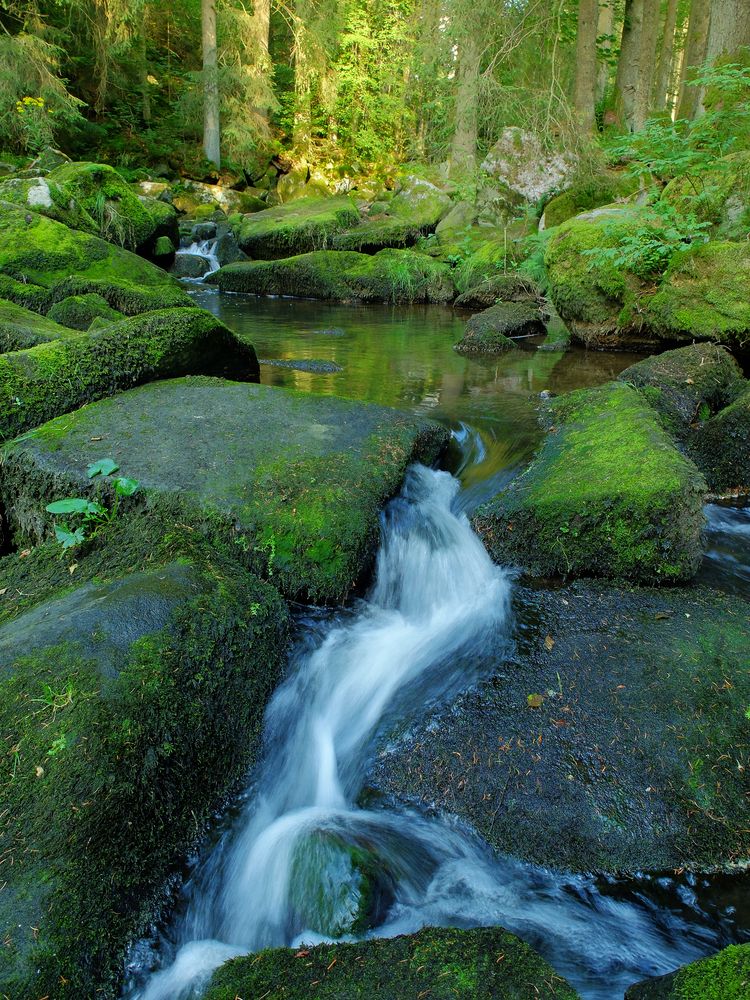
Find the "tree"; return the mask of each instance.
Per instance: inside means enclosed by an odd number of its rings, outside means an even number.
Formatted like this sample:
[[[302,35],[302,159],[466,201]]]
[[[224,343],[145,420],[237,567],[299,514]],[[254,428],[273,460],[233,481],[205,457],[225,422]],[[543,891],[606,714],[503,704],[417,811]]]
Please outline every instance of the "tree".
[[[220,150],[220,106],[216,20],[216,0],[202,0],[201,7],[204,101],[204,116],[203,146],[206,158],[219,169],[221,163]]]
[[[660,48],[654,91],[654,107],[658,110],[666,109],[670,81],[675,51],[675,38],[677,23],[677,14],[678,0],[668,0]]]
[[[654,0],[626,0],[625,13],[615,89],[616,112],[623,126],[629,131],[637,131],[645,125],[650,110],[654,60],[658,28],[659,6]]]
[[[733,53],[742,46],[750,44],[750,2],[746,0],[711,0],[710,9],[710,23],[706,51],[706,60],[712,64],[720,56]]]
[[[683,61],[677,112],[677,119],[694,119],[701,103],[699,89],[689,85],[695,71],[705,61],[711,12],[708,0],[692,0],[685,51]]]
[[[597,45],[598,7],[597,0],[579,0],[576,42],[576,68],[574,98],[574,106],[578,119],[587,131],[592,131],[595,123],[595,109],[597,82]]]
[[[607,91],[610,73],[610,60],[613,42],[614,22],[615,15],[614,0],[600,0],[598,5],[597,42],[600,59],[597,77],[597,100],[603,99]]]
[[[480,64],[480,54],[477,42],[471,33],[467,33],[458,46],[458,62],[455,104],[455,121],[451,149],[451,172],[455,175],[470,175],[475,172],[478,135],[478,99]]]

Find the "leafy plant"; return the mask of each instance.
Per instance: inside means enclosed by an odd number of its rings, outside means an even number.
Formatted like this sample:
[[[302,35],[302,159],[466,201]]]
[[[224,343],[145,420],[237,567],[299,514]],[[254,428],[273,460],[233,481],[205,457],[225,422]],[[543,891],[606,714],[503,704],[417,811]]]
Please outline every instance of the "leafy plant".
[[[112,480],[115,493],[114,502],[110,508],[97,501],[79,497],[71,497],[52,502],[45,507],[46,511],[54,515],[67,515],[74,519],[63,522],[54,521],[55,536],[65,550],[72,548],[95,536],[103,527],[113,522],[117,515],[121,499],[134,494],[139,489],[139,484],[136,480],[126,477],[116,477]],[[119,470],[117,463],[111,458],[104,458],[90,464],[87,469],[87,474],[90,479],[111,475]]]

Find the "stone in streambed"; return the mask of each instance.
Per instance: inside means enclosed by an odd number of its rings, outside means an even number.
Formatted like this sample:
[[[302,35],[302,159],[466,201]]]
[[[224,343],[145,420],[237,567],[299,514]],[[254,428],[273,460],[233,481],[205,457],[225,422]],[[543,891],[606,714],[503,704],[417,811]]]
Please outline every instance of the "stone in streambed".
[[[453,304],[455,308],[461,308],[477,311],[489,308],[499,302],[518,302],[538,300],[541,296],[541,291],[536,283],[532,279],[516,274],[501,274],[486,279],[471,287],[456,298]]]
[[[111,323],[124,319],[123,314],[111,308],[103,298],[95,292],[82,295],[70,296],[54,304],[47,313],[47,317],[68,327],[81,331],[85,331],[89,329],[93,320],[99,318]]]
[[[517,346],[511,338],[545,333],[539,307],[531,302],[502,302],[472,316],[466,324],[464,336],[453,348],[460,353],[471,354],[494,354]]]
[[[5,447],[0,468],[0,490],[11,529],[18,537],[39,540],[51,531],[51,519],[43,512],[49,497],[89,495],[96,486],[86,477],[86,466],[105,452],[141,484],[148,505],[178,504],[185,520],[218,539],[230,539],[238,557],[265,574],[287,595],[328,602],[343,600],[368,566],[378,545],[380,508],[399,489],[406,467],[413,461],[432,463],[447,440],[447,432],[435,423],[378,406],[262,386],[204,378],[191,378],[155,383],[103,400],[41,427]]]
[[[239,226],[238,243],[241,250],[253,258],[261,260],[277,259],[328,247],[333,236],[349,227],[359,225],[360,217],[356,206],[348,195],[336,197],[308,197],[299,199],[287,204],[264,210],[245,217]]]
[[[727,946],[715,955],[690,963],[667,975],[641,982],[629,988],[626,993],[626,1000],[746,1000],[750,995],[750,943]]]
[[[228,962],[214,974],[204,1000],[235,1000],[237,996],[258,997],[265,995],[294,1000],[308,999],[312,983],[319,1000],[366,997],[373,1000],[428,996],[433,1000],[454,1000],[458,996],[527,1000],[531,996],[545,1000],[575,1000],[579,995],[531,947],[500,927],[467,930],[427,928],[411,935],[349,943],[325,944],[299,952],[294,949],[272,949]]]
[[[211,263],[208,258],[200,254],[188,253],[177,253],[171,268],[171,273],[178,278],[199,278],[204,276],[211,268]]]

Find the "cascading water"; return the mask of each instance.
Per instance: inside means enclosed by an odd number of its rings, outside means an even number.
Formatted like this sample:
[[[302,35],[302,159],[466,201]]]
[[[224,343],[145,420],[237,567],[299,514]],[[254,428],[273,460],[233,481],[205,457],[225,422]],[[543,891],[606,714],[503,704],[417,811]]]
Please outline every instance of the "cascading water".
[[[191,279],[194,280],[202,280],[219,269],[221,265],[216,255],[216,246],[218,242],[216,238],[210,238],[205,240],[195,241],[186,247],[182,247],[177,250],[177,255],[197,256],[203,258],[208,261],[209,266],[200,279]]]
[[[317,647],[299,654],[288,678],[272,699],[267,712],[263,763],[246,808],[186,887],[187,904],[161,944],[162,967],[130,990],[130,1000],[183,1000],[199,996],[213,970],[228,958],[265,947],[317,942],[331,937],[390,936],[431,925],[502,925],[530,941],[588,998],[611,998],[636,979],[664,972],[709,950],[717,934],[691,925],[673,913],[664,918],[656,906],[606,896],[591,877],[564,877],[490,853],[470,831],[446,819],[356,807],[373,738],[386,717],[463,687],[507,651],[510,581],[507,573],[493,565],[456,502],[458,482],[446,473],[416,467],[410,470],[402,496],[386,510],[376,581],[369,599],[331,622]],[[372,882],[369,894],[358,891],[364,877]],[[360,913],[364,896],[371,900],[368,913]]]

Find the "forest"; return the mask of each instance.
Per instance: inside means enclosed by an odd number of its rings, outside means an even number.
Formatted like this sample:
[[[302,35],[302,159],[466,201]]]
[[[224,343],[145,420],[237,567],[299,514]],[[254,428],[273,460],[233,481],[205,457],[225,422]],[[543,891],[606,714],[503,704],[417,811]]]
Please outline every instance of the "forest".
[[[750,0],[72,0],[0,1],[0,1000],[748,1000],[750,996]]]

